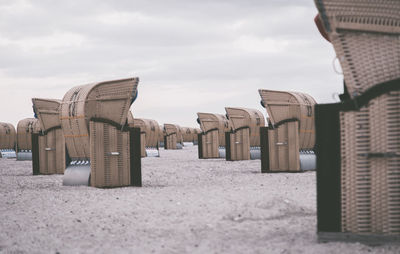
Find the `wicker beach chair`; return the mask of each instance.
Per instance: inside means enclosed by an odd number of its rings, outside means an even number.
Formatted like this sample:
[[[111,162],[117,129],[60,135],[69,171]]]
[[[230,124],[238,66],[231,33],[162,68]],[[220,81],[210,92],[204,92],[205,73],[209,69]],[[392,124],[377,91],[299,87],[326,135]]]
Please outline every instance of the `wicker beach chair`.
[[[260,127],[265,126],[265,119],[262,113],[258,110],[254,109],[225,107],[231,130],[230,132],[226,132],[225,143],[226,141],[226,160],[236,161],[237,160],[261,159],[260,142]]]
[[[183,147],[183,140],[180,126],[175,124],[164,124],[164,129],[165,133],[164,140],[164,149],[168,150],[169,149],[173,150],[178,149],[182,149]]]
[[[315,156],[313,151],[315,142],[314,106],[316,102],[311,96],[304,93],[280,91],[276,91],[260,89],[259,92],[262,99],[261,103],[266,109],[269,119],[268,127],[261,127],[261,155],[262,159],[261,168],[261,172],[297,172],[305,170],[315,169]]]
[[[33,131],[32,136],[32,167],[34,175],[41,174],[63,174],[65,170],[67,162],[67,158],[65,146],[65,139],[61,127],[59,113],[61,105],[61,100],[47,99],[33,98],[32,101],[34,110],[37,116],[38,120],[37,126],[39,127],[40,131]]]
[[[386,242],[400,243],[400,141],[400,1],[394,0],[350,0],[346,1],[320,0],[315,1],[326,30],[331,40],[343,70],[344,78],[350,98],[339,103],[316,105],[315,111],[316,129],[317,181],[317,204],[318,234],[320,241],[359,241],[369,244],[380,244]]]
[[[61,124],[69,155],[72,161],[64,173],[63,185],[89,185],[97,187],[141,186],[140,149],[140,129],[128,127],[127,120],[130,106],[136,97],[137,93],[138,78],[125,79],[96,83],[74,87],[67,92],[63,99],[60,114]]]
[[[353,98],[358,96],[375,86],[388,81],[400,78],[400,70],[399,66],[400,58],[400,1],[396,0],[314,0],[318,9],[328,36],[333,45],[342,68],[344,77],[349,94]]]
[[[159,143],[158,143],[160,128],[159,130],[159,125],[157,121],[150,119],[134,118],[133,122],[133,126],[141,129],[141,156],[144,157],[148,156],[153,157],[158,157],[160,156],[159,151]]]
[[[201,128],[201,132],[198,136],[198,143],[199,159],[218,158],[225,158],[225,132],[228,132],[230,130],[229,126],[229,122],[227,118],[223,114],[205,113],[197,113],[198,117],[198,122]]]
[[[12,124],[8,123],[0,122],[0,158],[16,158],[16,154],[15,150],[16,146],[16,132],[15,128]]]
[[[35,126],[37,125],[36,122],[39,121],[35,118],[26,118],[21,120],[20,120],[17,125],[17,150],[16,148],[17,156],[17,160],[32,160],[32,135],[34,131]]]

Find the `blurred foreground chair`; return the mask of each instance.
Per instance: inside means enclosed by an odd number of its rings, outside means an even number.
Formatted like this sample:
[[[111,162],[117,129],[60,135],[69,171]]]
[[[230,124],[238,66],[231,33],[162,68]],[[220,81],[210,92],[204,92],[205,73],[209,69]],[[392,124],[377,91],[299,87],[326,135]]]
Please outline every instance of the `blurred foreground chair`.
[[[225,152],[226,154],[225,145],[225,132],[228,132],[230,130],[229,126],[229,122],[227,118],[221,114],[205,113],[197,113],[198,117],[197,120],[201,128],[201,132],[198,136],[198,153],[199,159],[220,158],[225,158]]]
[[[27,118],[20,120],[17,125],[17,150],[16,148],[17,156],[17,160],[32,160],[32,135],[34,131],[35,126],[38,126],[38,119],[34,118]]]
[[[63,185],[89,185],[97,187],[141,186],[140,128],[130,128],[127,123],[129,109],[137,95],[138,78],[120,79],[74,87],[67,92],[63,99],[60,114],[61,124],[71,162],[64,173]]]
[[[183,147],[183,140],[180,126],[175,124],[164,124],[164,129],[165,133],[164,140],[164,149],[173,149],[171,150],[178,149],[182,149]]]
[[[400,1],[390,0],[373,1],[369,0],[316,0],[315,2],[324,26],[333,45],[342,68],[345,82],[350,98],[339,103],[316,105],[315,114],[316,128],[317,182],[317,228],[320,241],[359,241],[369,244],[380,244],[386,242],[400,242],[400,109]]]
[[[268,127],[261,127],[260,141],[261,143],[261,170],[263,173],[270,172],[298,172],[306,170],[315,170],[316,164],[316,160],[314,152],[315,138],[314,109],[315,101],[311,96],[304,93],[266,90],[260,89],[259,93],[262,99],[261,102],[262,106],[266,108],[269,120]]]
[[[65,140],[61,127],[59,113],[61,105],[61,100],[47,99],[33,98],[32,100],[34,111],[38,119],[38,121],[32,135],[32,167],[34,175],[41,174],[63,174],[65,170],[67,162],[68,162],[66,153]]]
[[[263,114],[259,110],[244,108],[235,108],[227,107],[225,109],[231,130],[225,133],[226,151],[226,160],[233,161],[240,160],[261,159],[260,142],[260,127],[265,126],[265,120]]]
[[[0,122],[0,158],[16,158],[16,154],[15,150],[16,146],[16,132],[15,128],[12,124],[8,123]]]

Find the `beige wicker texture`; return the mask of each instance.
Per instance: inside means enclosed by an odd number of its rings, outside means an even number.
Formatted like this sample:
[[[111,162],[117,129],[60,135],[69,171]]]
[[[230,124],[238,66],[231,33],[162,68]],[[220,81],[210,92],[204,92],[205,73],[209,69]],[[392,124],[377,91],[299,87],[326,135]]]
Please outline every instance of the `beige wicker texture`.
[[[193,128],[194,136],[193,134],[194,138],[193,140],[195,141],[198,141],[198,134],[202,133],[201,132],[201,129],[197,128]]]
[[[145,147],[157,147],[158,143],[159,133],[160,131],[158,122],[156,120],[148,119],[135,118],[134,121],[134,125],[135,127],[139,127],[141,130],[145,135]]]
[[[13,125],[9,123],[0,122],[0,149],[15,149],[16,141],[16,131]]]
[[[265,107],[270,121],[273,126],[283,120],[295,118],[299,120],[299,149],[313,149],[315,144],[315,131],[314,106],[316,102],[313,97],[307,94],[298,92],[274,91],[270,90],[260,89],[259,93],[262,99],[263,104]]]
[[[219,137],[218,130],[213,130],[211,131],[210,131],[206,134],[201,135],[202,141],[202,158],[206,159],[213,158],[219,158]]]
[[[112,125],[103,123],[90,121],[90,143],[91,151],[90,149],[91,167],[91,186],[98,187],[113,187],[130,186],[130,155],[129,136],[129,132],[123,132]]]
[[[179,143],[181,139],[182,138],[177,138],[182,136],[182,135],[180,131],[180,127],[178,125],[172,124],[164,124],[165,135],[166,137],[166,142],[164,145],[166,149],[177,149],[177,143]]]
[[[211,130],[216,129],[218,134],[218,138],[219,146],[224,147],[225,147],[225,132],[231,131],[230,130],[229,122],[228,120],[225,116],[221,114],[205,113],[197,113],[199,121],[200,121],[200,126],[202,133],[205,133]]]
[[[33,127],[33,133],[37,133],[41,132],[41,128],[40,121],[38,119],[34,122]]]
[[[158,142],[161,143],[159,142],[164,142],[164,138],[165,132],[163,126],[164,125],[159,125],[159,131]]]
[[[269,171],[300,171],[300,164],[299,141],[299,131],[298,122],[289,122],[283,125],[282,125],[275,129],[268,129],[269,151]]]
[[[89,132],[89,120],[94,117],[110,120],[118,124],[123,125],[126,123],[132,99],[137,90],[138,78],[131,78],[119,80],[102,82],[75,87],[69,90],[64,97],[62,102],[60,116],[63,133],[66,139],[66,143],[69,154],[72,159],[86,159],[90,157]]]
[[[392,92],[372,100],[369,104],[358,111],[340,113],[341,129],[341,163],[342,231],[360,234],[400,235],[400,183],[399,179],[400,171],[400,119],[400,92]],[[369,153],[382,153],[388,155],[385,157],[367,157]]]
[[[17,125],[17,149],[18,151],[25,150],[32,150],[32,133],[34,132],[35,124],[38,120],[39,119],[33,118],[26,118],[24,119],[19,121]]]
[[[33,107],[34,107],[36,113],[39,120],[41,129],[44,131],[54,127],[60,126],[61,123],[59,114],[62,100],[48,99],[32,98]]]
[[[249,160],[251,159],[250,154],[250,138],[249,140],[250,133],[250,129],[246,128],[247,129],[241,129],[235,132],[230,134],[231,153],[231,157],[230,159],[234,161],[239,160]]]
[[[232,131],[236,132],[239,129],[248,127],[249,131],[250,139],[249,144],[253,147],[260,146],[260,127],[265,126],[265,119],[263,115],[260,111],[255,109],[239,108],[234,108],[226,107],[225,109],[229,118],[229,121]]]
[[[183,142],[193,142],[193,136],[191,128],[187,127],[182,127],[182,132]]]
[[[318,9],[326,30],[333,45],[342,68],[346,85],[351,97],[358,96],[368,89],[380,83],[400,78],[400,1],[396,0],[315,0]]]
[[[66,161],[65,140],[63,133],[61,129],[52,129],[45,135],[39,135],[39,170],[40,174],[63,174],[65,170],[66,165]]]

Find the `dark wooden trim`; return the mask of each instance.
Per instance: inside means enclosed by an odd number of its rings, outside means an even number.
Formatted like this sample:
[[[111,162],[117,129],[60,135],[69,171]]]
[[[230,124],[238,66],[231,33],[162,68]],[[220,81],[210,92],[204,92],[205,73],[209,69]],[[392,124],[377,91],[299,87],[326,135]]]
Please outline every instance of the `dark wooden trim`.
[[[277,128],[282,125],[286,123],[293,122],[299,122],[301,121],[297,118],[287,118],[289,119],[285,119],[278,122],[270,126],[270,129],[274,129]]]
[[[340,125],[339,112],[336,108],[337,104],[317,104],[315,107],[315,116],[316,138],[315,152],[317,159],[317,168],[316,172],[317,182],[317,228],[318,232],[341,232],[341,167],[340,144]]]
[[[203,155],[203,142],[202,138],[203,134],[198,134],[198,157],[199,159],[203,159],[204,158]]]
[[[231,132],[225,132],[225,151],[226,159],[227,161],[231,161],[231,149],[230,138]]]
[[[39,154],[39,134],[37,133],[32,133],[31,137],[32,141],[32,171],[33,175],[39,175],[40,173]]]
[[[123,125],[125,126],[120,125],[120,124],[108,119],[100,118],[99,118],[94,117],[90,119],[90,121],[104,123],[111,125],[122,131],[129,131],[130,127],[127,125]]]
[[[217,130],[217,131],[220,129],[216,128],[213,128],[205,132],[202,133],[206,134],[210,133],[209,132]]]
[[[269,150],[268,131],[268,127],[260,127],[260,137],[261,157],[261,171],[262,173],[266,173],[270,170],[270,166],[269,159],[270,161],[269,154]]]
[[[369,234],[357,234],[345,232],[339,232],[341,233],[333,232],[318,232],[318,242],[333,242],[337,241],[353,243],[357,242],[360,243],[371,246],[376,246],[386,244],[392,244],[398,246],[400,243],[400,236],[396,235],[391,235]]]
[[[246,129],[250,129],[250,127],[248,126],[244,126],[240,127],[232,131],[231,133],[235,133],[241,130]]]
[[[130,166],[131,186],[141,187],[142,185],[141,163],[141,133],[140,128],[129,128],[130,148]]]
[[[57,125],[59,126],[54,126],[48,129],[43,131],[40,133],[42,136],[46,135],[51,131],[58,129],[61,129],[61,125]]]
[[[168,136],[164,135],[164,150],[168,150],[169,148],[167,145],[167,137]]]

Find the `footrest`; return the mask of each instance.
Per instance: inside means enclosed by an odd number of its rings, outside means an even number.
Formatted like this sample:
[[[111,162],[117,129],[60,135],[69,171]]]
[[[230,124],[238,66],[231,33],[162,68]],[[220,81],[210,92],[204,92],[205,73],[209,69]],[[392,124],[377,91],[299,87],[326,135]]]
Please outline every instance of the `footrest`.
[[[80,185],[89,186],[90,184],[90,176],[91,172],[90,163],[89,161],[73,161],[66,169],[64,173],[63,180],[63,185],[66,186],[75,186]]]

